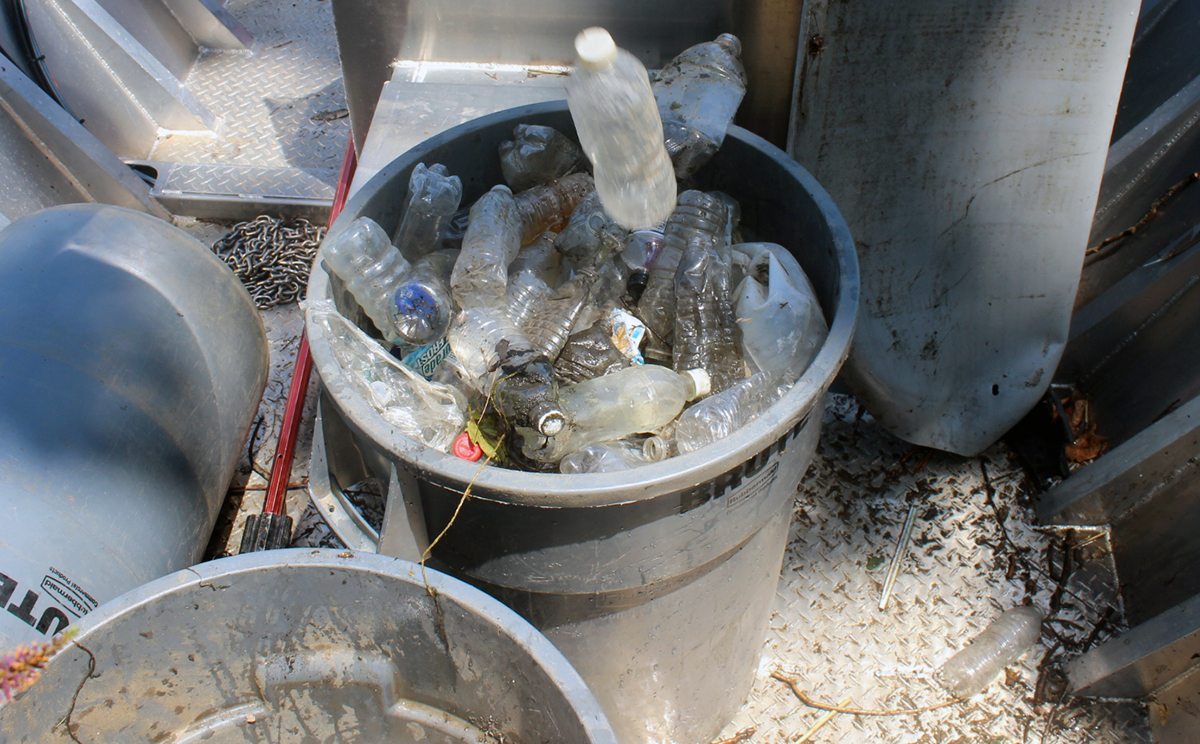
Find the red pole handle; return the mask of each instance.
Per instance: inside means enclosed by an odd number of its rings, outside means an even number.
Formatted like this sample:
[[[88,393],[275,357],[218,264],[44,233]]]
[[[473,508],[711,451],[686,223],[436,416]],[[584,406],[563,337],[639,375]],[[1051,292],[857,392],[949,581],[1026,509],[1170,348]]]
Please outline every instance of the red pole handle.
[[[263,513],[277,515],[284,513],[286,493],[290,476],[296,441],[313,364],[306,335],[302,335],[297,354],[272,470],[269,478]],[[357,163],[352,135],[349,140],[329,218],[331,226],[344,206]]]

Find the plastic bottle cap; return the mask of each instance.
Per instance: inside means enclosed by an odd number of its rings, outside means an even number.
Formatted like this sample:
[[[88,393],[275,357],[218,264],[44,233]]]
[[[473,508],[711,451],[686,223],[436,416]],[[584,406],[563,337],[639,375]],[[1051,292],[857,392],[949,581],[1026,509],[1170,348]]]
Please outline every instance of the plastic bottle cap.
[[[467,432],[463,431],[454,441],[452,447],[452,452],[457,457],[469,461],[477,461],[482,457],[483,453],[482,449],[475,443],[471,439]]]
[[[561,432],[565,425],[566,419],[562,412],[556,410],[552,410],[541,415],[536,423],[536,427],[541,434],[545,436],[553,436]]]
[[[610,34],[605,29],[598,27],[591,27],[585,29],[578,34],[575,40],[575,48],[580,61],[585,67],[591,70],[601,70],[611,66],[617,57],[618,49]]]
[[[708,396],[711,392],[711,378],[707,371],[703,369],[689,369],[682,373],[691,377],[696,392],[692,399],[702,398]]]

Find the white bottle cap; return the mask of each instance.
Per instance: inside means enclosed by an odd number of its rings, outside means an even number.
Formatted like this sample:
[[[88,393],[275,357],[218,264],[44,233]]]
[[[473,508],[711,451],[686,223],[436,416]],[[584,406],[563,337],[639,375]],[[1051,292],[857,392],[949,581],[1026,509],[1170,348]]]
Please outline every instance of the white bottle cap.
[[[598,27],[591,27],[585,29],[578,34],[574,42],[576,51],[580,61],[585,67],[591,70],[602,70],[608,68],[616,60],[618,49],[610,34],[605,29]]]
[[[696,392],[692,399],[702,398],[708,396],[711,392],[711,378],[707,371],[703,369],[690,369],[682,372],[691,378]]]
[[[565,426],[566,420],[562,412],[556,410],[552,410],[541,414],[535,424],[540,434],[547,436],[554,436],[561,432]]]

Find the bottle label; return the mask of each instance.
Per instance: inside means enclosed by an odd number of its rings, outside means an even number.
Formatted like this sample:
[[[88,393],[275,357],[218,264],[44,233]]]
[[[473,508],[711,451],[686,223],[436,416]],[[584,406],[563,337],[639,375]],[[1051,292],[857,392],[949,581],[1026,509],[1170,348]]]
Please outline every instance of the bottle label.
[[[433,343],[415,348],[403,357],[401,361],[426,379],[430,379],[438,367],[450,353],[450,347],[445,337],[444,337]]]
[[[613,345],[635,365],[644,364],[644,359],[640,351],[641,345],[646,338],[647,328],[638,318],[619,308],[614,308],[610,314],[611,324],[613,329],[611,338]]]

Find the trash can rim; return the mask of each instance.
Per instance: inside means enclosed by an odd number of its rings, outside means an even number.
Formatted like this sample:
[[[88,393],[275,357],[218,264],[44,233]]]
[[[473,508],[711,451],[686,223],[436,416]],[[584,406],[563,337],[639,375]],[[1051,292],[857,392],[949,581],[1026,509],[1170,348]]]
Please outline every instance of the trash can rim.
[[[638,501],[646,491],[678,490],[709,481],[745,461],[744,452],[760,452],[801,421],[800,411],[823,415],[812,408],[847,358],[854,332],[859,302],[859,269],[853,241],[848,227],[830,196],[807,170],[779,148],[736,124],[727,132],[727,140],[739,140],[777,162],[808,193],[829,226],[839,270],[837,299],[828,336],[815,359],[792,389],[767,412],[730,437],[696,451],[626,471],[596,474],[533,473],[497,467],[484,467],[438,451],[401,435],[393,434],[383,419],[364,404],[348,411],[345,401],[334,401],[375,442],[385,443],[393,453],[417,469],[465,483],[475,483],[473,497],[488,499],[487,493],[503,493],[507,502],[553,507],[601,506]],[[399,156],[378,171],[350,199],[331,232],[355,218],[378,190],[423,159],[426,152],[453,142],[467,134],[504,122],[568,111],[565,99],[521,106],[476,118],[432,137]],[[320,330],[306,323],[312,353],[318,370],[333,363],[332,352]],[[328,297],[329,279],[317,256],[308,287],[308,297]]]

